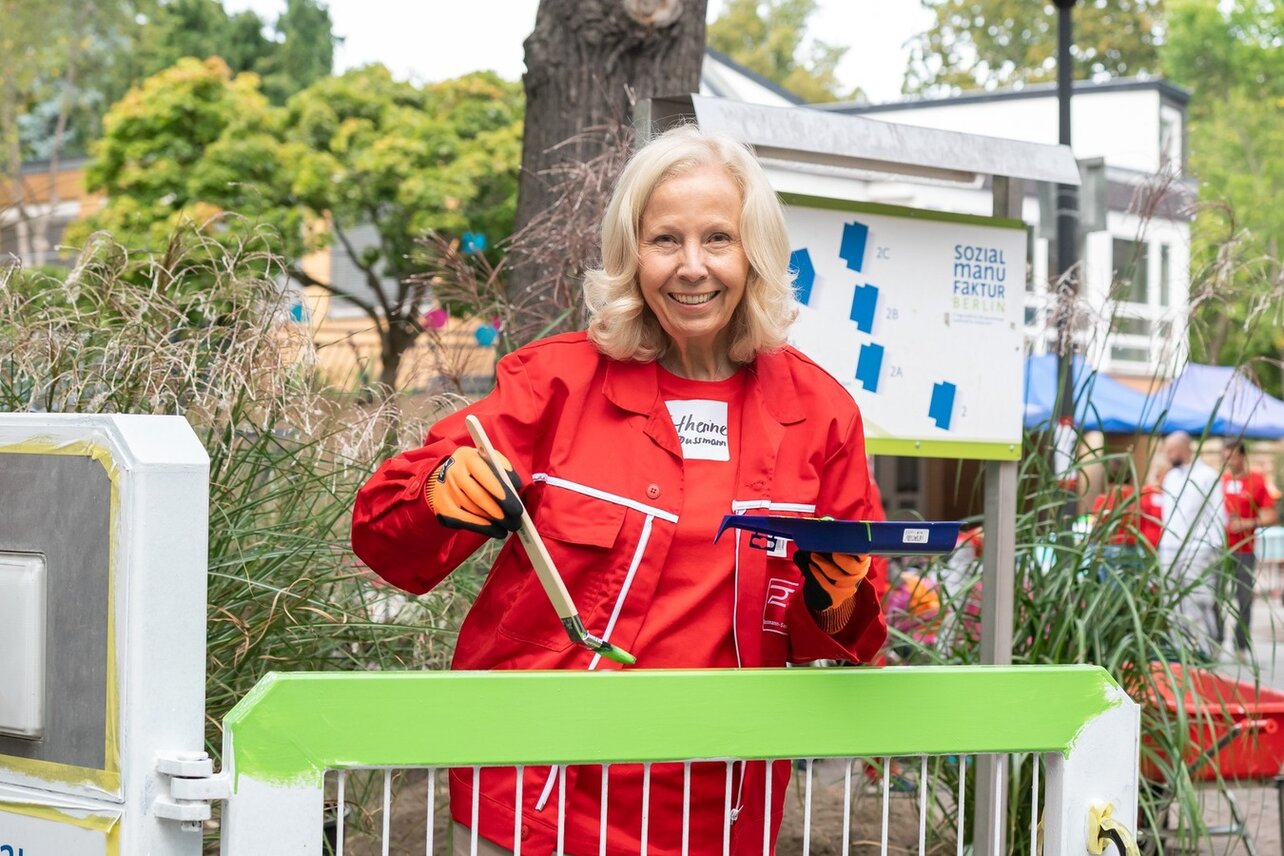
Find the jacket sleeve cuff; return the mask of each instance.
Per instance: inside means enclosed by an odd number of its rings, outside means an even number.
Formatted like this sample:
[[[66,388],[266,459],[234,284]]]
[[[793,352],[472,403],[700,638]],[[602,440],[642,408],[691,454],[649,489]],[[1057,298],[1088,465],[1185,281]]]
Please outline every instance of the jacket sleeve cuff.
[[[870,662],[875,658],[886,638],[886,625],[877,596],[868,577],[860,583],[854,596],[848,601],[850,613],[836,631],[827,632],[821,623],[824,619],[806,607],[800,592],[790,599],[787,619],[790,637],[790,660],[799,663],[822,659],[832,659],[856,662]]]
[[[845,628],[855,612],[856,598],[854,595],[841,603],[819,612],[811,612],[819,629],[832,636],[838,633]]]

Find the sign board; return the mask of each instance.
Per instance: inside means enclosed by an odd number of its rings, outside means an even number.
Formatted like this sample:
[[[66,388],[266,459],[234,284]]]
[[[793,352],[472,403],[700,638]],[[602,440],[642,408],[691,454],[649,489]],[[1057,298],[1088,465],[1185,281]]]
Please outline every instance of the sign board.
[[[79,856],[117,856],[119,852],[118,828],[119,814],[82,812],[68,813],[40,806],[8,805],[0,802],[0,856],[39,856],[43,854],[75,854]]]
[[[801,309],[789,340],[841,382],[862,409],[868,451],[878,454],[995,460],[1019,460],[1022,436],[1022,360],[1027,234],[1021,221],[783,194],[796,279],[795,290]]]

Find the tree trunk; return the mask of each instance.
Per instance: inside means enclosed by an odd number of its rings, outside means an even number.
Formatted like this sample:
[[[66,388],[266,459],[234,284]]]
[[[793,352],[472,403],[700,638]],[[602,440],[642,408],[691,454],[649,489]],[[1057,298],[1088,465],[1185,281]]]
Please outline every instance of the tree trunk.
[[[514,231],[518,232],[561,196],[553,169],[567,162],[585,162],[602,153],[610,143],[606,135],[599,141],[584,131],[632,121],[632,107],[637,99],[697,92],[705,38],[706,0],[541,0],[533,33],[525,41],[526,72],[524,79],[526,101],[521,178]],[[541,273],[527,251],[517,248],[511,258],[507,287],[510,300],[531,303],[526,293]],[[568,306],[548,306],[547,317],[553,319]]]

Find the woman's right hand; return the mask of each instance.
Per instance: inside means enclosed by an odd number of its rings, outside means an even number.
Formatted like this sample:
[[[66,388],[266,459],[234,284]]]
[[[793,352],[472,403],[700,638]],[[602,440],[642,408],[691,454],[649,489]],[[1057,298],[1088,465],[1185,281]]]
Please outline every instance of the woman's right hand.
[[[493,538],[502,539],[519,528],[523,508],[519,499],[505,484],[493,466],[485,460],[477,449],[469,446],[460,446],[442,462],[429,479],[425,489],[425,499],[438,520],[443,526],[473,531]],[[496,459],[503,467],[514,490],[521,490],[521,481],[508,461],[497,452]]]

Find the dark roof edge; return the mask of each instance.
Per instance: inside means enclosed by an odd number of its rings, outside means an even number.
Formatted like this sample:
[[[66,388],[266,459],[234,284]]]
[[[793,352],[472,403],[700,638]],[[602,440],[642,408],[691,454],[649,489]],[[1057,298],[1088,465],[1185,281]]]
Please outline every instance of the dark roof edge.
[[[737,73],[768,89],[797,106],[802,106],[806,104],[805,99],[777,83],[740,64],[725,54],[710,47],[706,46],[704,52],[720,63],[729,66]]]
[[[860,104],[852,102],[821,103],[807,105],[812,108],[852,114],[864,114],[959,104],[969,104],[1046,97],[1056,94],[1056,84],[1031,84],[1022,88],[976,92],[964,92],[957,95],[932,98],[915,98],[878,104]],[[1128,91],[1157,90],[1161,96],[1183,108],[1191,100],[1189,91],[1165,79],[1123,78],[1100,82],[1082,80],[1074,82],[1073,90],[1075,94]]]

